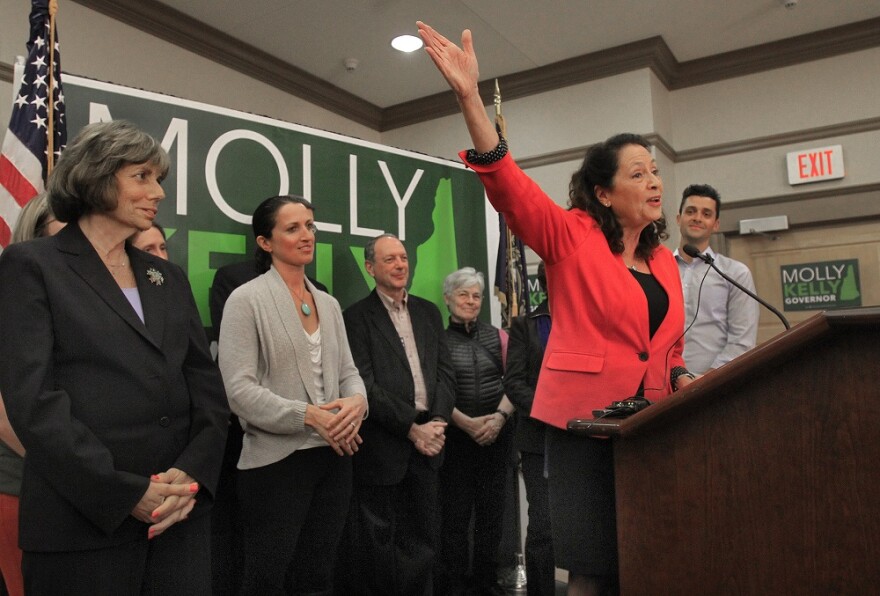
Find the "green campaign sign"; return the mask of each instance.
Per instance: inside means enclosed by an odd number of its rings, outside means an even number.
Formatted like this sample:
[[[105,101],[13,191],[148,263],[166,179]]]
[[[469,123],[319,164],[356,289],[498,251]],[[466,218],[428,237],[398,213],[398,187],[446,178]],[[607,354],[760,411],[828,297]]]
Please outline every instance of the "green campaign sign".
[[[781,266],[781,276],[784,311],[823,310],[861,306],[861,300],[858,259],[853,259],[789,265]]]
[[[307,273],[324,283],[344,308],[365,296],[374,286],[363,266],[363,247],[369,239],[385,232],[397,234],[410,254],[411,292],[434,302],[446,313],[442,298],[442,279],[450,272],[466,264],[486,273],[490,280],[485,195],[479,179],[462,164],[290,123],[164,95],[68,75],[64,79],[69,138],[87,123],[117,119],[130,120],[161,141],[171,158],[172,167],[163,185],[166,195],[156,220],[170,231],[168,246],[171,260],[183,267],[189,276],[204,325],[210,327],[208,295],[217,267],[247,259],[256,249],[250,226],[252,210],[265,198],[280,194],[300,194],[313,202],[318,230],[316,256]]]

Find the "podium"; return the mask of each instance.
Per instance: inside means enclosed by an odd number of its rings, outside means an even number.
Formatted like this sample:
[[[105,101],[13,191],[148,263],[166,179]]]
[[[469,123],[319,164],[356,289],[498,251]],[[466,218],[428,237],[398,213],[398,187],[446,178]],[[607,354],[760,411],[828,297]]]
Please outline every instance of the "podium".
[[[613,437],[621,588],[621,595],[674,595],[859,594],[880,593],[880,307],[822,312],[703,377],[671,397],[623,420],[572,420],[568,427],[575,432]]]

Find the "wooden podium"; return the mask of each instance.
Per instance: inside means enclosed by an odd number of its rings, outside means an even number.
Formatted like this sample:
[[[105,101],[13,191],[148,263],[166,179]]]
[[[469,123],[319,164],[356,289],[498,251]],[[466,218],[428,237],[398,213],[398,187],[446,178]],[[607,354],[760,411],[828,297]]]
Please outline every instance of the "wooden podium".
[[[683,391],[624,420],[570,421],[569,428],[578,432],[614,437],[614,448],[621,591],[622,595],[828,595],[880,593],[880,307],[822,312],[698,380]]]

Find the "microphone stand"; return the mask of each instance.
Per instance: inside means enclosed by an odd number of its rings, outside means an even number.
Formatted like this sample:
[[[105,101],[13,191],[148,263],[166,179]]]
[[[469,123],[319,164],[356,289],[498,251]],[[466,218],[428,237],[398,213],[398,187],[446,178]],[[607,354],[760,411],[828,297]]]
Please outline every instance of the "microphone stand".
[[[782,322],[786,330],[790,329],[790,325],[786,318],[779,310],[733,279],[720,270],[714,263],[714,258],[706,254],[700,253],[698,249],[690,244],[683,246],[683,251],[689,256],[702,260],[726,280],[761,304],[775,314]]]

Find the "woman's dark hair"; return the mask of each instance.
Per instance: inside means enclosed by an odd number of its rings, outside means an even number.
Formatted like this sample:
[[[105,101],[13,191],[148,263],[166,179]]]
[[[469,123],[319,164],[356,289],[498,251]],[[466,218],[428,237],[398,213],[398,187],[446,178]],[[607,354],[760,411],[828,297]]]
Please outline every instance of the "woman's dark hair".
[[[171,167],[169,157],[158,141],[129,122],[121,120],[86,125],[65,149],[49,178],[47,191],[50,208],[58,221],[69,223],[89,213],[104,213],[112,211],[117,205],[117,183],[115,175],[117,171],[129,164],[151,163],[156,165],[162,179]]]
[[[613,188],[613,180],[619,166],[619,154],[621,149],[628,145],[639,145],[650,151],[651,145],[644,137],[630,133],[623,133],[608,138],[605,142],[589,147],[581,166],[572,176],[569,187],[569,203],[571,207],[584,210],[595,219],[606,238],[612,253],[620,254],[624,251],[622,227],[611,209],[603,206],[595,194],[595,187]],[[648,261],[662,240],[667,238],[665,217],[661,217],[642,231],[634,255]]]
[[[279,195],[267,199],[260,203],[255,210],[252,219],[252,227],[255,239],[261,236],[268,239],[272,237],[272,232],[276,224],[278,211],[286,204],[301,204],[314,213],[314,208],[308,200],[298,195]],[[265,251],[257,244],[255,251],[256,268],[261,274],[269,270],[272,262],[271,254]]]

